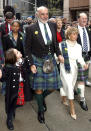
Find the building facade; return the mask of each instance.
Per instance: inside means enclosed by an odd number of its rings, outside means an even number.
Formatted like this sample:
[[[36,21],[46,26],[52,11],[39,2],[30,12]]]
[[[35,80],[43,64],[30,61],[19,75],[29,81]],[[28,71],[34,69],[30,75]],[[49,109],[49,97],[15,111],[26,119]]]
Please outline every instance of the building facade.
[[[80,12],[84,12],[87,13],[88,17],[89,15],[89,20],[91,20],[91,0],[64,0],[64,1],[63,16],[67,18],[69,21],[73,21],[77,20],[77,17]]]
[[[3,16],[3,9],[4,1],[2,0],[0,0],[0,16]]]
[[[35,1],[33,0],[32,1],[34,2],[31,2],[31,0],[6,0],[0,0],[0,16],[3,16],[3,9],[6,5],[10,5],[14,7],[16,12],[16,14],[20,14],[22,16],[28,16],[32,14],[34,14],[35,10],[34,6],[35,8],[35,3],[34,3],[36,0]]]
[[[62,15],[62,11],[63,7],[62,9],[63,5],[62,7],[63,3],[63,0],[55,0],[57,1],[53,0],[0,0],[0,15],[3,15],[3,8],[7,5],[12,5],[15,9],[16,13],[19,14],[20,12],[21,16],[25,16],[34,15],[37,7],[41,6],[41,5],[45,6],[49,8],[49,13],[50,17],[56,15],[54,16],[58,15]]]

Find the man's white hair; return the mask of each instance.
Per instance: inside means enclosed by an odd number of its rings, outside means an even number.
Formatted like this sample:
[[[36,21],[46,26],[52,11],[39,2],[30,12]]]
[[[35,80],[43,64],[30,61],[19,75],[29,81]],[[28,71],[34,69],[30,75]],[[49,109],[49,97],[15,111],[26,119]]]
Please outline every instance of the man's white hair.
[[[40,10],[47,9],[48,11],[48,8],[44,6],[40,6],[41,7],[38,7],[36,12],[37,14]]]
[[[83,16],[87,16],[87,14],[83,12],[79,14],[79,17]]]

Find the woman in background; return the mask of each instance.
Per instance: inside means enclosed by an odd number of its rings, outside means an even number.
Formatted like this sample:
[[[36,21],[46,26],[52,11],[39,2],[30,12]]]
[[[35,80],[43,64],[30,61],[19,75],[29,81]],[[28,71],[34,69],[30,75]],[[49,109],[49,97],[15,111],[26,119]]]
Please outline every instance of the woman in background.
[[[10,48],[15,48],[22,53],[22,54],[24,58],[24,34],[19,30],[20,28],[20,22],[18,20],[14,20],[11,24],[11,29],[12,31],[8,33],[9,34],[4,36],[3,46],[4,52],[8,50]]]
[[[57,31],[57,40],[58,44],[63,41],[65,40],[65,32],[62,28],[62,19],[58,17],[59,18],[56,18]],[[57,64],[58,70],[60,73],[59,61]],[[55,57],[56,57],[56,56],[55,55]]]
[[[62,28],[62,19],[60,18],[56,18],[57,30],[57,42],[59,43],[65,40],[65,33],[63,29]]]

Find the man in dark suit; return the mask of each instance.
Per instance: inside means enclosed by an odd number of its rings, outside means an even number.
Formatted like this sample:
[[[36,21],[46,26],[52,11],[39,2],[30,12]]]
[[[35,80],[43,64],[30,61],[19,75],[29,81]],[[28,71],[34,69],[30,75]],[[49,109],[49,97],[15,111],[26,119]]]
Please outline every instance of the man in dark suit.
[[[0,28],[1,34],[2,44],[3,42],[3,37],[11,31],[11,24],[14,19],[14,16],[12,12],[7,12],[5,15],[5,22],[1,24]]]
[[[86,26],[87,24],[87,15],[84,13],[80,13],[78,17],[78,27],[79,33],[77,41],[82,47],[82,53],[83,57],[86,62],[89,62],[91,55],[91,33]],[[85,95],[85,85],[90,86],[91,86],[91,84],[88,80],[88,71],[84,71],[83,68],[82,70],[79,64],[78,68],[79,66],[78,71],[78,89],[80,89],[80,105],[83,110],[87,111],[88,109],[85,98],[84,93]]]
[[[56,38],[56,27],[55,23],[48,22],[48,10],[46,7],[42,6],[37,9],[36,16],[38,19],[38,20],[34,25],[33,23],[30,27],[26,28],[26,37],[25,52],[26,56],[28,59],[29,65],[32,73],[31,76],[32,80],[31,78],[32,87],[35,92],[35,96],[38,106],[38,119],[40,123],[44,123],[45,122],[44,113],[47,109],[45,101],[45,97],[49,94],[50,94],[51,90],[53,90],[57,89],[61,87],[61,83],[58,71],[56,62],[54,57],[54,53],[56,53],[58,57],[59,61],[63,62],[64,60],[59,49]],[[46,69],[46,66],[48,66],[48,64],[51,66],[50,71]],[[49,63],[47,63],[48,61]]]
[[[3,13],[4,15],[5,20],[0,26],[0,32],[1,36],[2,44],[3,45],[4,36],[10,32],[11,30],[11,24],[12,22],[15,18],[15,11],[13,7],[11,6],[5,6]]]

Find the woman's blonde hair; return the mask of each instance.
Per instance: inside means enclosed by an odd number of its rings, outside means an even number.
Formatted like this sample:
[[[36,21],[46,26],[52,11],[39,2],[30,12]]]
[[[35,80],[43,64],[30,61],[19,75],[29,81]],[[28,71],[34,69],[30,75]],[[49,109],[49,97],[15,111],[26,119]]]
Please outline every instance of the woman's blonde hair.
[[[59,21],[63,22],[61,21],[63,20],[59,17],[56,18],[56,23]]]
[[[77,28],[75,27],[70,27],[66,29],[65,34],[66,39],[70,39],[69,38],[72,33],[76,33],[78,35],[79,32]]]

